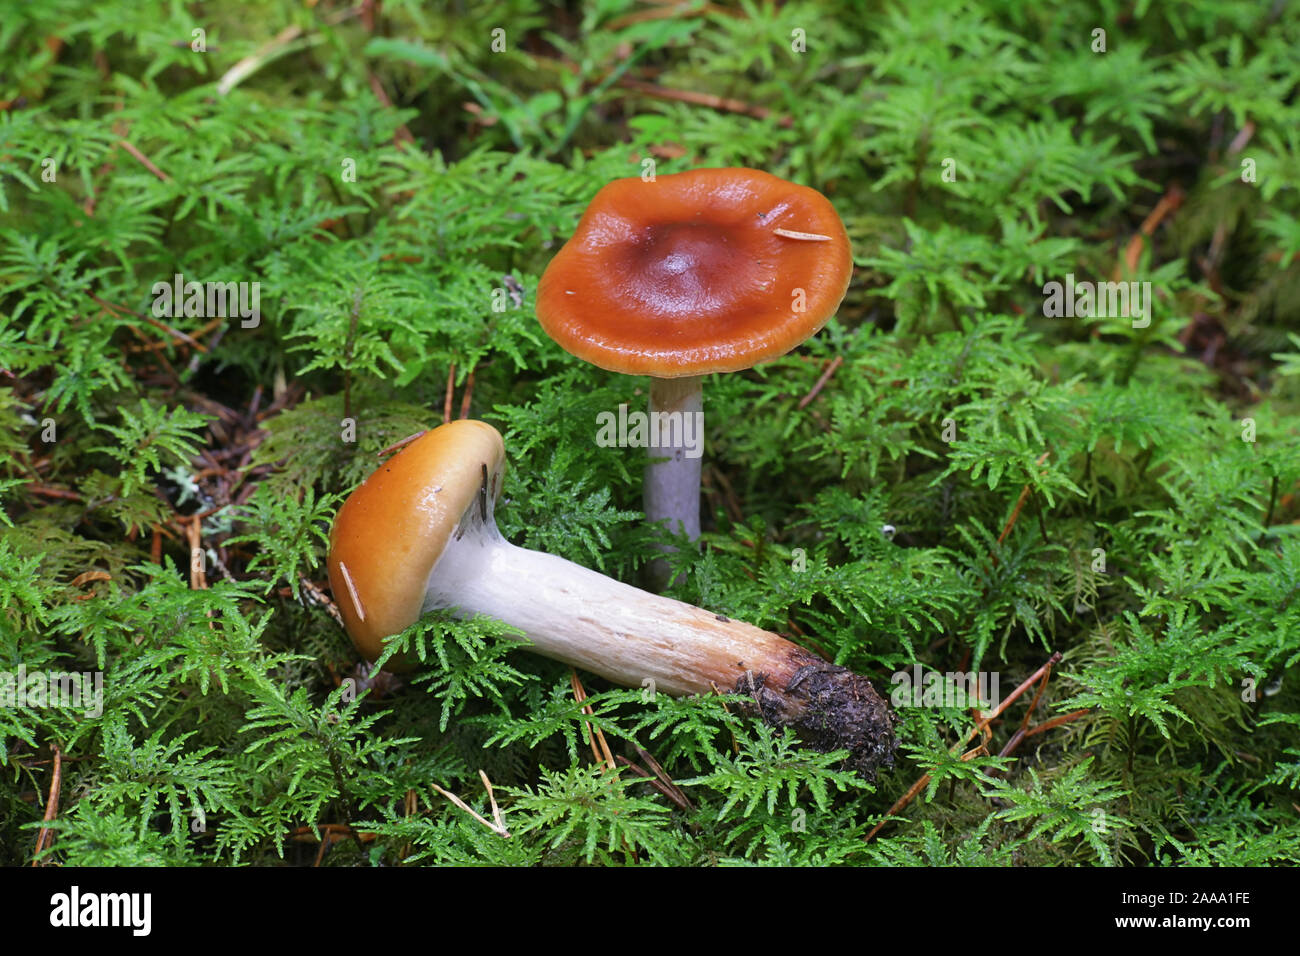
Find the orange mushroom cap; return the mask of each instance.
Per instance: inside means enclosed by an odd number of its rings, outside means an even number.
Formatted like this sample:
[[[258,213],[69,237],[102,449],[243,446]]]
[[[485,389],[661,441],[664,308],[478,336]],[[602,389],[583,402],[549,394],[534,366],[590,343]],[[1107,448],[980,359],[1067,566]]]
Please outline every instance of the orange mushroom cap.
[[[645,181],[638,177],[615,180],[598,190],[574,233],[550,263],[539,284],[536,311],[544,330],[569,353],[609,371],[672,378],[739,370],[781,356],[817,332],[834,313],[846,292],[853,268],[845,227],[830,202],[820,192],[750,168],[697,169]]]
[[[499,495],[504,464],[504,444],[499,432],[485,422],[459,419],[430,430],[389,459],[351,493],[338,512],[331,529],[327,568],[331,589],[349,635],[362,654],[372,661],[383,651],[383,638],[399,633],[420,618],[431,573],[467,511],[477,506],[482,494]],[[392,669],[403,669],[410,662],[398,661]]]

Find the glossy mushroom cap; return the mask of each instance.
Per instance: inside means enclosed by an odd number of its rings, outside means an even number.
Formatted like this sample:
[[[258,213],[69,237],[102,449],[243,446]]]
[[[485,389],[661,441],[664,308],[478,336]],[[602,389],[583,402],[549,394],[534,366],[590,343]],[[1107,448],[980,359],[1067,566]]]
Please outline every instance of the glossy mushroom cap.
[[[609,371],[672,378],[738,370],[781,356],[817,332],[834,313],[846,291],[852,272],[850,245],[843,224],[830,202],[820,192],[750,168],[700,169],[661,177],[649,182],[636,177],[612,181],[595,195],[572,237],[551,261],[539,284],[536,310],[544,330],[569,353]]]
[[[327,566],[331,588],[348,632],[358,649],[371,661],[381,654],[383,638],[398,633],[420,618],[431,573],[467,511],[486,507],[499,494],[504,466],[504,444],[495,428],[481,421],[459,420],[431,429],[386,461],[349,496],[335,518],[331,531]]]

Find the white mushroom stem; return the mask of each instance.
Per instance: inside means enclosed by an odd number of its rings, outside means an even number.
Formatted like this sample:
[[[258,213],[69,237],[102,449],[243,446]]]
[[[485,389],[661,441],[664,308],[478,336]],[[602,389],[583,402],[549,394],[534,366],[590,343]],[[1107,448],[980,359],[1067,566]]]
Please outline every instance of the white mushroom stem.
[[[893,713],[866,679],[820,659],[774,633],[684,603],[638,589],[556,556],[517,547],[502,538],[492,518],[490,499],[485,495],[467,514],[430,574],[424,609],[454,608],[458,617],[489,616],[522,630],[532,643],[531,650],[630,687],[643,687],[677,696],[718,691],[744,693],[751,698],[758,713],[771,723],[794,726],[810,744],[825,750],[850,749],[854,764],[867,772],[893,755]]]
[[[728,691],[749,671],[788,670],[782,659],[799,648],[779,636],[675,600],[643,591],[554,555],[518,547],[506,541],[493,528],[450,542],[431,577],[425,609],[456,607],[460,616],[484,615],[504,621],[526,633],[538,653],[600,675],[622,685],[636,687],[650,679],[658,689],[673,695],[711,693],[714,685]]]
[[[647,521],[653,526],[666,521],[669,530],[686,535],[690,541],[698,540],[700,533],[700,499],[703,444],[702,376],[673,379],[651,379],[648,460],[644,477],[643,494]],[[667,584],[669,568],[665,559],[655,559],[647,571],[652,586],[659,589]],[[674,550],[664,545],[662,551]]]

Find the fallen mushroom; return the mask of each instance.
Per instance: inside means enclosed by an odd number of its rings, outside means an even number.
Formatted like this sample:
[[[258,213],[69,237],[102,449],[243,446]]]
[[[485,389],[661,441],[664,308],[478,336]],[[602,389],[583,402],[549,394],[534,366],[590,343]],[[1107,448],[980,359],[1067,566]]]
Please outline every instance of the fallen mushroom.
[[[504,444],[498,431],[482,421],[457,420],[429,431],[388,460],[347,498],[331,528],[328,568],[330,584],[347,630],[359,650],[372,661],[382,652],[384,638],[399,633],[430,609],[454,608],[457,617],[490,616],[520,629],[532,642],[531,650],[630,687],[650,686],[674,696],[712,693],[716,688],[745,694],[768,723],[793,727],[811,747],[850,750],[852,764],[869,776],[879,764],[893,762],[895,715],[866,678],[822,660],[780,636],[739,621],[629,586],[562,558],[512,545],[502,537],[492,516],[504,472]]]
[[[835,312],[851,279],[852,261],[848,237],[836,210],[821,193],[755,169],[725,168],[696,170],[644,180],[636,177],[612,181],[596,193],[572,236],[548,265],[538,286],[536,313],[545,331],[568,352],[608,371],[651,376],[649,462],[644,481],[644,507],[650,524],[668,521],[670,529],[698,539],[701,457],[686,454],[685,430],[702,410],[702,376],[745,369],[783,355],[817,332]],[[667,565],[661,559],[652,566],[656,586],[666,583]]]

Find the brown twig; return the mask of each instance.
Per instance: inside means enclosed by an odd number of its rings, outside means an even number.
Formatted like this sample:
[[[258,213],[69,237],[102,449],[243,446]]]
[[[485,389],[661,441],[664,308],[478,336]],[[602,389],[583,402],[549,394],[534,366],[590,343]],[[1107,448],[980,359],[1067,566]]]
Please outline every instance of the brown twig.
[[[475,371],[472,367],[467,377],[466,387],[461,402],[459,419],[464,419],[468,418],[470,409],[475,380]]]
[[[144,321],[190,346],[200,352],[207,353],[209,349],[187,333],[175,329],[152,316],[141,313],[119,304],[109,302],[94,294],[89,294],[91,299],[111,313],[131,315]],[[200,335],[226,320],[218,317],[198,331]]]
[[[454,394],[455,370],[455,365],[453,362],[449,368],[445,392],[443,422],[445,425],[451,421],[452,409]]]
[[[617,770],[617,764],[602,730],[594,725],[584,721],[584,726],[587,730],[589,740],[596,762],[613,770]],[[576,700],[580,703],[586,702],[587,695],[575,669],[571,668],[571,685]],[[594,717],[594,709],[584,703],[581,711],[588,716]]]
[[[68,490],[36,484],[28,484],[26,488],[30,493],[46,497],[74,501],[80,501],[84,500],[80,494]]]
[[[1003,544],[1013,527],[1021,511],[1031,492],[1031,486],[1027,483],[1023,488],[1010,516],[997,540],[998,547]],[[1051,452],[1044,452],[1037,461],[1037,465],[1042,465],[1048,457]],[[995,553],[989,553],[995,567],[999,564]]]
[[[665,796],[669,798],[669,793],[661,781],[655,775],[624,755],[620,754],[615,757],[621,765],[629,769]]]
[[[633,746],[641,758],[651,770],[661,785],[666,796],[682,809],[689,812],[694,809],[692,802],[678,787],[654,756],[633,741]]]
[[[371,70],[368,74],[368,82],[372,92],[380,103],[387,109],[392,110],[393,104],[379,77]],[[399,149],[403,149],[408,144],[415,143],[415,138],[405,123],[400,123],[394,131],[393,144]]]
[[[1041,699],[1051,675],[1051,665],[1050,660],[1044,672],[1043,678],[1038,683],[1036,692],[1018,728],[999,753],[1000,757],[1010,756],[1019,746],[1027,736],[1027,730],[1029,722]]]
[[[773,115],[771,110],[741,100],[722,97],[697,91],[674,89],[624,76],[619,79],[616,85],[624,89],[654,98],[703,106],[721,111],[743,114],[759,119],[767,119]],[[791,117],[780,117],[777,122],[783,129],[794,126]]]
[[[377,457],[381,458],[400,449],[424,435],[427,431],[421,431],[404,438],[388,446],[377,453]]]
[[[992,712],[984,715],[964,737],[961,741],[949,748],[949,754],[955,754],[1002,713],[1031,686],[1042,678],[1061,657],[1060,652],[1054,652],[1048,661],[1023,682]],[[896,813],[907,806],[916,795],[931,779],[931,774],[924,774],[886,813],[885,817],[863,839],[868,842],[885,826]],[[972,751],[970,755],[963,755],[963,761],[976,752]]]
[[[146,156],[136,147],[126,139],[122,138],[118,142],[121,146],[150,172],[163,182],[170,182],[172,178],[162,171]]]
[[[1133,236],[1126,249],[1123,260],[1130,274],[1135,272],[1147,238],[1151,237],[1162,220],[1176,212],[1185,199],[1185,192],[1176,184],[1171,186],[1142,224],[1138,234]],[[1113,273],[1113,278],[1117,279],[1121,276],[1118,262]]]
[[[194,515],[186,519],[181,519],[185,525],[185,530],[190,548],[190,581],[191,590],[207,589],[206,574],[204,568],[204,562],[194,560],[196,554],[202,556],[201,535],[201,521],[199,515]]]
[[[1229,156],[1235,155],[1243,150],[1253,136],[1256,130],[1256,124],[1252,121],[1248,120],[1230,143],[1227,150]]]
[[[837,355],[828,365],[807,395],[800,400],[797,406],[798,410],[803,410],[814,400],[843,362],[842,356]]]
[[[179,383],[179,378],[174,368],[166,356],[161,349],[152,350],[153,357],[157,359],[165,369],[173,382]],[[138,328],[131,324],[127,323],[125,327],[143,343],[155,345],[162,345],[165,343],[151,343],[147,336]]]
[[[1026,731],[1025,737],[1027,738],[1054,728],[1077,719],[1092,712],[1090,708],[1084,708],[1051,719]]]
[[[43,817],[43,824],[39,831],[35,847],[32,866],[38,866],[41,853],[46,849],[52,840],[52,830],[44,824],[52,823],[57,815],[61,790],[62,774],[62,754],[58,745],[54,743],[51,747],[53,758],[53,765],[52,776],[46,805]]]

